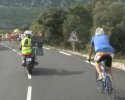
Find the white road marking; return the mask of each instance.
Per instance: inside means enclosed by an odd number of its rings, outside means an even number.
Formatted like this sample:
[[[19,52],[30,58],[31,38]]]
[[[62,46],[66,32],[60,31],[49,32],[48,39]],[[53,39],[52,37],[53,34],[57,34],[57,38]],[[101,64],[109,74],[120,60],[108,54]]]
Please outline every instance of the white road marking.
[[[2,45],[9,48],[7,45],[3,44]]]
[[[49,50],[50,50],[50,48],[44,47],[42,48]]]
[[[65,52],[59,51],[61,53],[66,55],[71,56],[71,54]]]
[[[18,53],[15,49],[11,49],[15,52]]]
[[[28,88],[27,95],[27,99],[25,100],[31,100],[32,92],[32,87],[30,85]]]
[[[14,51],[14,52],[18,53],[19,55],[23,55],[22,54],[14,49],[12,49],[12,48],[2,43],[1,43],[2,45]],[[71,56],[71,54],[68,53],[65,53],[65,52],[59,51],[60,53],[65,54]],[[122,69],[122,70],[125,70],[125,68],[121,68],[121,67],[115,67],[115,68]],[[49,50],[51,48],[43,47],[44,49],[48,49]],[[95,63],[91,62],[92,65],[95,66]],[[85,61],[85,62],[89,63],[88,61]],[[113,67],[114,67],[114,66]]]
[[[8,48],[12,50],[11,46],[10,48],[9,46]]]
[[[20,55],[23,55],[14,49],[12,49],[12,50]],[[28,72],[27,70],[28,75],[28,79],[31,79],[32,77]]]
[[[111,66],[118,69],[125,70],[125,67],[117,67]],[[91,63],[91,65],[95,66],[95,63],[86,61],[84,62]]]
[[[12,50],[12,48],[4,44],[1,44],[4,46]]]
[[[18,53],[19,55],[23,55],[19,52]]]
[[[30,85],[28,88],[27,95],[27,99],[25,100],[31,100],[32,92],[32,87]],[[14,49],[13,49],[10,47],[6,45],[2,44],[4,46],[12,50],[20,55],[22,54],[20,53]],[[28,75],[28,79],[31,79],[32,77],[29,73]],[[27,71],[27,73],[28,73],[28,72]]]
[[[27,70],[28,75],[28,79],[31,79],[32,77],[28,72]]]
[[[1,44],[6,47],[7,47],[20,55],[23,55],[17,51],[14,49],[13,49],[10,47],[4,44]],[[32,77],[27,71],[28,75],[28,79],[31,79]]]
[[[91,64],[94,66],[95,66],[95,63],[92,62],[84,61]]]
[[[14,49],[12,49],[13,51],[17,53],[21,56],[22,54],[16,50]]]

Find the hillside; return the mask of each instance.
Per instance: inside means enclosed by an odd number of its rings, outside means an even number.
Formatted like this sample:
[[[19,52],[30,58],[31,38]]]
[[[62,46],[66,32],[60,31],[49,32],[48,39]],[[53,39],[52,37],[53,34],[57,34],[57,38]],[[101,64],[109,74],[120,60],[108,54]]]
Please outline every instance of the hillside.
[[[37,18],[38,16],[42,11],[43,10],[50,7],[63,7],[61,8],[69,7],[73,4],[80,3],[86,3],[92,0],[0,0],[0,29],[7,29],[7,30],[22,26],[26,24],[30,24],[33,20]],[[125,0],[119,0],[117,1],[125,2]]]
[[[35,20],[40,13],[41,12],[41,8],[36,8],[26,7],[28,8],[24,7],[0,7],[0,29],[2,29],[7,30],[16,28],[20,27],[24,25],[30,24],[33,20]]]
[[[0,5],[2,6],[6,6],[21,7],[25,7],[23,6],[28,7],[42,7],[40,6],[45,7],[64,7],[69,6],[74,3],[80,2],[81,3],[85,3],[89,1],[93,1],[91,0],[0,0]],[[125,2],[125,0],[113,0],[116,1]]]
[[[31,7],[37,7],[41,6],[46,7],[51,7],[49,6],[54,7],[63,7],[68,6],[74,3],[81,2],[79,3],[83,2],[83,3],[88,1],[90,0],[0,0],[0,5],[3,6],[8,6],[21,7],[25,7],[23,6],[28,7],[26,6]]]
[[[30,24],[33,20],[37,18],[38,16],[42,11],[43,10],[49,7],[60,7],[64,8],[65,7],[69,7],[69,6],[78,2],[82,2],[84,3],[88,1],[89,0],[0,0],[0,29],[4,29],[7,30],[22,26],[26,24]]]

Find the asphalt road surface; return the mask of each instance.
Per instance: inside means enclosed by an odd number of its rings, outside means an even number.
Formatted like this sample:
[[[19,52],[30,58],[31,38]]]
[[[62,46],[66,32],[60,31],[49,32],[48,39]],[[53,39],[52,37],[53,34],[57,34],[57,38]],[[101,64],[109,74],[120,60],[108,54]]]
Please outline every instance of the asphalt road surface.
[[[18,45],[14,43],[5,42],[1,42],[0,45],[0,100],[107,100],[106,96],[99,93],[96,85],[95,74],[95,67],[87,63],[86,64],[86,59],[81,57],[64,52],[49,48],[44,48],[44,56],[38,56],[37,59],[39,63],[39,65],[35,67],[33,71],[33,75],[31,76],[28,75],[26,69],[21,66],[21,57],[18,49]],[[113,68],[113,73],[116,90],[115,96],[116,100],[125,100],[125,71]]]

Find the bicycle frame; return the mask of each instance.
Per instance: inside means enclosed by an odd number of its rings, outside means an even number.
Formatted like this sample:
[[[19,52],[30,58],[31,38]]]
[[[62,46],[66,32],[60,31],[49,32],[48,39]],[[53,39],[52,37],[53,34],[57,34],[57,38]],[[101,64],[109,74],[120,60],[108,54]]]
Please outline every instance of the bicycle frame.
[[[100,62],[100,66],[103,76],[103,90],[106,90],[108,93],[111,92],[112,88],[113,90],[112,83],[112,79],[110,75],[107,71],[107,67],[105,65],[105,61],[101,61],[103,62]]]
[[[104,60],[99,63],[100,65],[100,69],[102,73],[103,79],[104,80],[97,80],[98,78],[98,73],[96,69],[96,79],[97,85],[99,92],[100,93],[101,93],[107,96],[108,100],[115,100],[115,88],[114,83],[111,76],[108,72],[108,67],[106,65],[106,60]]]

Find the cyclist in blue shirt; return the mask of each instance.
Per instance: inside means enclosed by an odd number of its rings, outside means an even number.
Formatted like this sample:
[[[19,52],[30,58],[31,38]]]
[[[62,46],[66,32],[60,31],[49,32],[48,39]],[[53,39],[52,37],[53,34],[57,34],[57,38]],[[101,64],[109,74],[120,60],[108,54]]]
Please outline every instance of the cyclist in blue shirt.
[[[90,50],[89,53],[88,61],[90,62],[91,56],[94,48],[95,53],[96,53],[94,58],[95,62],[96,69],[99,75],[98,80],[102,80],[103,77],[102,76],[101,71],[99,65],[99,64],[102,60],[106,59],[106,65],[108,68],[109,75],[110,74],[112,75],[111,71],[112,59],[112,55],[113,55],[115,51],[114,49],[110,44],[109,40],[109,36],[106,34],[105,33],[103,29],[104,28],[97,28],[95,32],[95,36],[92,37]]]

